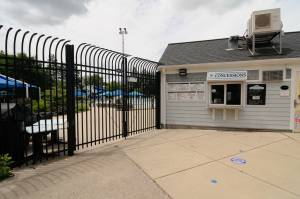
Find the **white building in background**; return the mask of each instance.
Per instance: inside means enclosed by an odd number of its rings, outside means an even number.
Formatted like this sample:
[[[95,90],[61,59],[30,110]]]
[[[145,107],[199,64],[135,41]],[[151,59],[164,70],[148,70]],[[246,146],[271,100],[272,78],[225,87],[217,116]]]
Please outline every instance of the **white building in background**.
[[[253,12],[248,24],[247,34],[243,36],[233,36],[229,38],[169,44],[160,60],[161,82],[161,123],[165,128],[219,128],[258,129],[294,131],[300,131],[300,32],[289,32],[283,34],[280,16],[280,9],[268,10]]]

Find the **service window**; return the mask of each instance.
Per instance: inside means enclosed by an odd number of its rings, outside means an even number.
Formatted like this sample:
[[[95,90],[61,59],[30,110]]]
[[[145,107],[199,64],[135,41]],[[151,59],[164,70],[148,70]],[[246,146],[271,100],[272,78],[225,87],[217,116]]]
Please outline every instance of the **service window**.
[[[266,103],[266,84],[248,84],[247,87],[247,105],[265,105]]]
[[[211,88],[211,104],[224,104],[224,96],[225,86],[223,85],[212,85]]]
[[[211,87],[211,102],[209,102],[213,105],[241,105],[241,95],[242,93],[241,84],[215,84],[217,85],[212,84]]]
[[[227,85],[226,96],[226,104],[229,105],[241,105],[241,84],[229,84]]]

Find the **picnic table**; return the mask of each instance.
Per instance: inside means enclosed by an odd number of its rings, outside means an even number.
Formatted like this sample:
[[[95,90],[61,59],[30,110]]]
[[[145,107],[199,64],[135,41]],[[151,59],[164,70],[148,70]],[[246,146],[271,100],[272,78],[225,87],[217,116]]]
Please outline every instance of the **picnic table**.
[[[58,142],[59,142],[58,134],[58,130],[62,128],[63,128],[64,122],[66,122],[62,119],[57,119],[54,118],[50,119],[46,119],[40,120],[32,125],[26,127],[25,129],[26,133],[32,136],[33,148],[33,155],[34,159],[44,156],[43,148],[43,144],[42,140],[44,136],[47,136],[50,132],[51,134],[51,143]]]

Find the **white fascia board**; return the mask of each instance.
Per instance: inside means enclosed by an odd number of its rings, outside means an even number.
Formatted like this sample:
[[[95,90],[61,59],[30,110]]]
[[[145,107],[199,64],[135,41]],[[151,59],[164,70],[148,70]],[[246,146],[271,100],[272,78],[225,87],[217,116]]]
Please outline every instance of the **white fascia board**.
[[[272,59],[256,60],[244,61],[224,62],[209,63],[195,64],[174,65],[160,65],[157,70],[167,69],[165,70],[172,69],[186,68],[188,69],[203,68],[203,69],[207,68],[211,69],[212,68],[218,68],[223,67],[221,68],[232,67],[241,67],[260,66],[266,66],[271,65],[269,66],[280,65],[296,65],[300,64],[300,58],[284,58],[280,59]]]

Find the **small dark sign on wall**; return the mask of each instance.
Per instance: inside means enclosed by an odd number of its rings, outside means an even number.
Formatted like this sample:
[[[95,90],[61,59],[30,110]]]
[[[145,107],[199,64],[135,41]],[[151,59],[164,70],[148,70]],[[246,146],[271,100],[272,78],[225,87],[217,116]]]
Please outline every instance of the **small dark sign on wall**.
[[[181,69],[179,69],[179,75],[182,76],[186,76],[187,74],[187,69],[183,68]]]
[[[288,90],[289,88],[290,87],[286,85],[282,85],[280,88],[282,89],[280,90]]]
[[[247,87],[247,104],[250,105],[265,105],[266,103],[266,84],[248,84]]]

